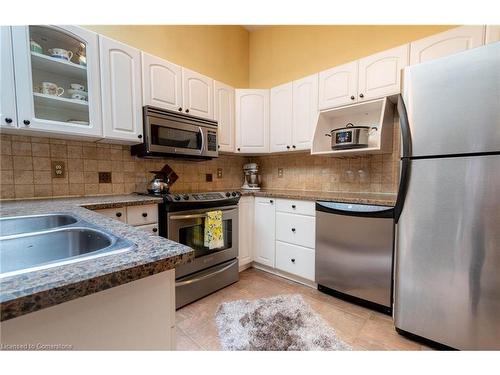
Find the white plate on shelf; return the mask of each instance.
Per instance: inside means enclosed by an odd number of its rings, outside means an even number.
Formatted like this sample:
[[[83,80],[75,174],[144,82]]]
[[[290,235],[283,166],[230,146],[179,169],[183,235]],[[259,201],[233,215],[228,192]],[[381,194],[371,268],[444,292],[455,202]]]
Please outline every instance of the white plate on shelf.
[[[71,95],[75,94],[79,94],[86,97],[88,96],[88,92],[80,90],[70,89],[68,89],[67,92]]]

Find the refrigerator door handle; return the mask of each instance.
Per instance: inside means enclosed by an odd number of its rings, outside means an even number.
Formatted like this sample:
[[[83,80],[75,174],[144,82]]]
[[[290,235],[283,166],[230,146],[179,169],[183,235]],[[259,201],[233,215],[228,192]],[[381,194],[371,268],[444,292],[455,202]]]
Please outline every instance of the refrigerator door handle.
[[[398,94],[397,109],[399,117],[401,132],[403,153],[402,154],[402,158],[400,182],[396,201],[394,209],[394,215],[395,223],[397,223],[402,212],[410,177],[410,161],[409,157],[411,157],[411,136],[408,118],[406,108],[401,94]]]

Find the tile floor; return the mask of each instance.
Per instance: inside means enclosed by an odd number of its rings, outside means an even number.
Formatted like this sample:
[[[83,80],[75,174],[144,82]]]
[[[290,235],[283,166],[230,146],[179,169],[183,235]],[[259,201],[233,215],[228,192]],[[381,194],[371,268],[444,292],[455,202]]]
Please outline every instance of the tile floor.
[[[337,333],[343,340],[351,345],[354,350],[426,350],[430,348],[400,336],[395,330],[390,317],[327,295],[316,290],[262,271],[251,268],[240,273],[240,281],[230,286],[185,307],[177,311],[176,315],[177,327],[177,350],[220,350],[214,316],[220,303],[227,301],[242,299],[254,299],[292,293],[301,294],[304,299]]]

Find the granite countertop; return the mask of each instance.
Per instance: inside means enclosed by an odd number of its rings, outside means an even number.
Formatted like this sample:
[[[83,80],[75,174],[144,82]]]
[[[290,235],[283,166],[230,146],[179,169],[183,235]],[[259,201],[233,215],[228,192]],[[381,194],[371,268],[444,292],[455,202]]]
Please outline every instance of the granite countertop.
[[[367,193],[333,192],[312,191],[300,190],[289,190],[267,189],[263,189],[259,191],[242,191],[243,196],[247,195],[259,197],[279,198],[288,199],[310,200],[317,201],[315,200],[332,201],[350,203],[368,204],[390,206],[394,206],[395,204],[397,195],[392,193]]]
[[[0,202],[0,217],[63,212],[73,214],[118,236],[136,243],[136,248],[127,252],[114,254],[19,275],[14,275],[0,279],[0,320],[6,320],[113,287],[171,269],[180,264],[186,263],[194,258],[194,252],[191,248],[158,236],[105,216],[90,210],[137,205],[162,203],[162,198],[136,195],[123,195],[119,196],[106,196],[34,200],[4,201]]]

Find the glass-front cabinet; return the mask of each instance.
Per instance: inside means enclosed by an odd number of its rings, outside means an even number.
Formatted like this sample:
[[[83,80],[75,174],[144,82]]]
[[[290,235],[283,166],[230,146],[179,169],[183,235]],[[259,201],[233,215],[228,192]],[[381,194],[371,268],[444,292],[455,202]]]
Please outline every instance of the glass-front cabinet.
[[[17,104],[17,120],[19,128],[27,128],[60,135],[84,135],[89,137],[102,138],[101,102],[100,91],[98,44],[98,36],[94,33],[75,26],[39,26],[12,26],[12,36]]]

